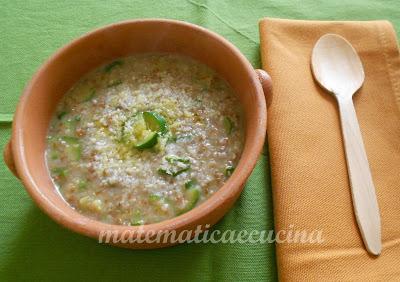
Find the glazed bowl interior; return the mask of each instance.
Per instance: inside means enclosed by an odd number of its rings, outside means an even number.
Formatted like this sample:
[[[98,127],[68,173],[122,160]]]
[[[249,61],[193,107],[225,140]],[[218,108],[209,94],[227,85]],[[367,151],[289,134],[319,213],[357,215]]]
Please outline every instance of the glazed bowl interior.
[[[169,224],[168,228],[179,228],[192,222],[213,224],[224,214],[238,196],[258,157],[264,140],[256,140],[265,126],[263,103],[260,99],[261,87],[251,66],[234,46],[221,37],[202,28],[193,25],[180,22],[160,20],[144,20],[123,22],[102,28],[83,36],[60,50],[43,65],[26,88],[15,117],[13,136],[13,153],[18,172],[28,191],[41,208],[57,221],[74,230],[93,237],[97,236],[99,230],[107,224],[96,222],[79,214],[63,200],[54,187],[47,170],[44,153],[49,122],[60,99],[83,75],[101,65],[119,57],[148,52],[168,52],[186,55],[206,64],[215,70],[230,84],[242,105],[246,127],[245,144],[241,159],[234,173],[223,187],[204,203],[193,210],[177,218],[162,223]],[[162,226],[158,224],[147,225],[156,228]],[[213,216],[205,216],[212,212]]]

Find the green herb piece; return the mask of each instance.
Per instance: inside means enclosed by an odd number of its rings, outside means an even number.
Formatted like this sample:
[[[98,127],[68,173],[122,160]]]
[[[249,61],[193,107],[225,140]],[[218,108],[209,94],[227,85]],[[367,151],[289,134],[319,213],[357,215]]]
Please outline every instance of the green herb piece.
[[[224,173],[225,176],[228,177],[231,175],[232,175],[233,172],[235,168],[234,166],[229,165],[227,166],[226,167]]]
[[[86,88],[85,91],[82,91],[78,93],[75,93],[74,96],[73,95],[75,101],[79,103],[84,103],[89,101],[92,100],[96,93],[96,90],[92,87],[90,88]]]
[[[175,170],[170,169],[160,168],[158,169],[158,173],[162,175],[166,175],[170,176],[175,177],[183,173],[184,172],[188,171],[190,168],[190,164],[189,166]]]
[[[186,158],[179,157],[177,156],[171,155],[165,157],[165,160],[169,163],[169,167],[167,168],[160,168],[158,171],[160,174],[173,176],[174,177],[190,169],[190,159]]]
[[[86,180],[84,180],[80,179],[78,182],[78,186],[79,190],[85,190],[87,188],[87,184],[88,184]]]
[[[148,198],[149,202],[153,203],[158,201],[162,198],[160,196],[155,194],[150,194]]]
[[[165,157],[165,158],[167,162],[173,164],[177,162],[182,162],[180,163],[188,164],[190,163],[190,159],[186,158],[179,157],[172,155],[168,156]]]
[[[62,141],[63,141],[69,145],[71,145],[79,143],[79,139],[77,137],[69,136],[62,136],[58,138]]]
[[[65,179],[67,175],[67,169],[64,167],[57,167],[52,169],[51,168],[51,173],[56,176],[60,178]]]
[[[228,117],[224,117],[223,122],[226,133],[229,135],[232,133],[234,126],[234,124],[232,120]]]
[[[66,114],[67,116],[67,111],[61,111],[61,112],[57,114],[57,116],[58,120],[64,119],[63,118]]]
[[[113,69],[118,66],[120,66],[124,63],[123,62],[122,60],[116,60],[112,62],[104,67],[104,72],[108,73],[109,72]]]
[[[55,151],[51,151],[50,156],[51,159],[54,160],[58,159],[59,158],[59,154]]]
[[[79,116],[74,116],[73,118],[69,118],[66,120],[62,121],[66,129],[66,133],[69,135],[75,135],[76,128],[78,123],[81,119],[82,118],[78,115]]]
[[[67,136],[63,136],[59,138],[61,139],[60,140],[66,143],[66,152],[68,159],[72,161],[76,161],[80,160],[81,156],[81,147],[79,143],[79,139],[75,137]]]
[[[190,180],[185,183],[185,187],[186,189],[190,189],[195,187],[198,186],[198,183],[196,179],[192,179]]]
[[[92,100],[96,93],[96,90],[94,89],[92,89],[89,94],[85,97],[83,98],[82,102],[87,102],[91,100]]]
[[[144,223],[144,222],[141,212],[138,210],[137,210],[132,214],[131,219],[130,221],[132,226],[134,226],[143,225]]]
[[[183,173],[184,172],[188,171],[190,169],[190,165],[184,168],[176,170],[178,171],[173,172],[173,175],[174,177],[179,175]]]
[[[174,135],[168,136],[167,141],[168,144],[173,143],[175,143],[180,140],[188,140],[192,139],[193,136],[190,134],[180,135],[176,135],[172,134]]]
[[[168,170],[163,168],[160,168],[157,170],[159,174],[164,175],[174,176],[173,175],[173,173],[172,172]]]

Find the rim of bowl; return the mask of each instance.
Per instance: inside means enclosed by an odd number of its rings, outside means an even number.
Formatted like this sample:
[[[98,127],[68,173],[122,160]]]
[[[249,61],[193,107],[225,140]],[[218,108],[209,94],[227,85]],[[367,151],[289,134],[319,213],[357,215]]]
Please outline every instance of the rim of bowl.
[[[169,231],[183,228],[205,217],[235,195],[241,192],[242,188],[255,166],[264,144],[266,132],[266,103],[263,94],[263,90],[253,67],[243,54],[229,41],[216,33],[197,25],[191,23],[168,19],[150,18],[121,21],[97,28],[82,35],[60,48],[43,63],[35,73],[23,91],[17,106],[12,127],[12,151],[17,171],[28,193],[39,207],[54,220],[61,225],[78,233],[97,239],[102,230],[111,230],[121,232],[128,230],[132,232]],[[196,30],[228,47],[241,62],[242,67],[249,73],[256,91],[255,104],[258,122],[254,125],[256,129],[256,135],[262,137],[250,141],[252,149],[246,156],[241,155],[237,168],[223,186],[208,199],[190,211],[179,216],[156,223],[139,226],[129,226],[109,224],[86,217],[71,207],[71,212],[65,212],[52,202],[42,190],[35,183],[34,178],[31,174],[24,155],[24,143],[21,129],[24,111],[27,106],[27,99],[35,82],[53,60],[57,59],[64,51],[81,42],[94,33],[128,24],[141,23],[147,22],[158,23],[168,23]]]

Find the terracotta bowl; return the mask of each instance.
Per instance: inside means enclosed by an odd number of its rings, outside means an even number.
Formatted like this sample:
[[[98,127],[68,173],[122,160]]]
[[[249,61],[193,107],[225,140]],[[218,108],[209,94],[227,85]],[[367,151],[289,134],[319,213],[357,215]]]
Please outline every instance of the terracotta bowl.
[[[40,208],[58,223],[78,233],[97,239],[103,230],[113,231],[120,239],[128,233],[139,238],[156,234],[160,231],[174,231],[178,234],[185,230],[195,230],[197,226],[208,227],[217,222],[232,206],[241,193],[246,180],[252,172],[263,146],[266,132],[266,107],[263,91],[269,91],[270,81],[268,74],[260,70],[255,71],[251,65],[235,46],[217,34],[196,25],[172,20],[151,19],[120,22],[93,31],[71,42],[56,52],[36,73],[25,89],[17,107],[13,123],[12,137],[4,151],[4,158],[11,171],[21,180],[29,194]],[[244,149],[240,160],[234,172],[227,182],[209,199],[189,212],[172,219],[158,223],[136,227],[112,225],[93,220],[78,213],[63,200],[53,185],[47,169],[44,155],[45,141],[49,123],[57,104],[66,91],[86,73],[108,61],[116,58],[144,52],[168,52],[186,55],[204,63],[217,71],[234,89],[244,110],[246,128]],[[163,247],[175,244],[174,242],[130,243],[131,242],[110,242],[118,246],[132,248],[152,248]]]

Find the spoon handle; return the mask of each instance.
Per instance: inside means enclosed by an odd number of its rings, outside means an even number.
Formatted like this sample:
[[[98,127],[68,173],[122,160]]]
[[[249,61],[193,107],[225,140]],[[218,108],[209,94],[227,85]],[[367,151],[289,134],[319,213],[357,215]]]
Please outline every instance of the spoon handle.
[[[365,150],[357,118],[352,99],[348,98],[337,97],[340,112],[342,131],[349,177],[354,210],[356,218],[365,246],[370,253],[378,256],[381,252],[381,227],[379,209],[368,161]]]

